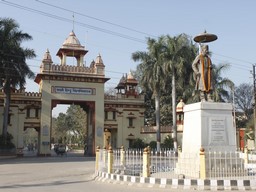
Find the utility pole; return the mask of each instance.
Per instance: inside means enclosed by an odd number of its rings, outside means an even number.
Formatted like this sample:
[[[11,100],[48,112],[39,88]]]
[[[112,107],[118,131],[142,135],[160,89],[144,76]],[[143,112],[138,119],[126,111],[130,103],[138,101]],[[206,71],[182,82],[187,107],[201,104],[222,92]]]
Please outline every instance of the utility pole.
[[[239,138],[241,137],[237,138],[237,134],[238,132],[238,135],[240,135],[240,131],[237,132],[237,128],[236,123],[236,114],[235,99],[235,85],[231,87],[232,96],[233,104],[232,103],[233,109],[233,125],[235,129],[235,136],[234,136],[236,139],[237,146],[240,146],[240,140]]]
[[[254,133],[254,142],[256,139],[256,85],[255,70],[255,64],[253,64],[253,86],[254,100],[254,110],[253,108],[254,114],[254,131],[253,129]]]

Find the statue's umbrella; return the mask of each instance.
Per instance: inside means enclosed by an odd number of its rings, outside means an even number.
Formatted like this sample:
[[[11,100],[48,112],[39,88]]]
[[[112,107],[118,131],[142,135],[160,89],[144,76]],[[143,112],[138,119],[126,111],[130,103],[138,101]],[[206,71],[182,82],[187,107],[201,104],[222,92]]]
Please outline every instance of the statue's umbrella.
[[[207,33],[206,30],[205,32],[198,35],[194,37],[194,41],[198,43],[206,43],[211,42],[217,40],[218,37],[214,34]]]

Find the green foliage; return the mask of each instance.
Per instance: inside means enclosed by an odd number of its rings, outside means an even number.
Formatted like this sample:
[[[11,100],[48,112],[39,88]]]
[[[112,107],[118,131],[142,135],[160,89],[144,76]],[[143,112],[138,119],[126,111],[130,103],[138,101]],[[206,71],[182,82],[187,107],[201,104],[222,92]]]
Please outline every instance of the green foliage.
[[[135,73],[142,91],[145,95],[145,124],[150,125],[156,125],[157,118],[156,117],[156,109],[154,99],[155,94],[160,94],[160,125],[170,125],[176,123],[173,122],[175,114],[174,110],[176,106],[171,106],[182,99],[188,104],[200,101],[198,92],[195,92],[195,82],[193,78],[193,71],[191,65],[197,54],[198,48],[193,42],[189,36],[185,34],[182,34],[172,37],[168,35],[159,37],[158,39],[148,39],[148,47],[146,52],[139,51],[132,54],[133,60],[140,62]],[[213,74],[216,87],[214,94],[215,101],[226,101],[230,96],[230,92],[226,90],[235,85],[228,79],[221,76],[223,72],[229,68],[229,64],[221,64],[219,65],[213,65]],[[177,93],[172,89],[173,82]],[[171,77],[175,76],[175,78]]]
[[[236,117],[236,127],[238,128],[242,128],[249,127],[253,125],[254,125],[254,121],[253,118],[249,119],[248,121],[247,117],[246,119],[243,112],[237,112],[235,113]]]
[[[9,133],[7,131],[7,136],[5,139],[3,135],[0,135],[0,149],[11,149],[15,148],[15,146],[12,142],[13,136]]]
[[[164,140],[161,147],[164,148],[173,149],[174,145],[174,142],[172,138],[170,137],[172,136],[167,135]]]
[[[156,121],[155,118],[156,118],[155,113],[155,103],[153,99],[152,98],[152,93],[151,91],[147,91],[143,94],[145,94],[145,109],[146,107],[145,114],[145,125],[147,125],[154,126]]]
[[[249,140],[254,140],[254,133],[252,129],[250,128],[251,129],[246,129],[245,134],[244,138],[245,137],[244,139],[246,140],[251,139]]]
[[[38,137],[38,133],[35,129],[31,128],[25,129],[23,138],[24,146],[26,146],[32,143],[35,144],[33,143],[37,143]]]
[[[132,54],[133,60],[140,62],[135,73],[137,78],[139,81],[139,85],[145,95],[145,116],[146,124],[151,125],[156,125],[156,109],[154,99],[155,94],[160,94],[160,125],[170,125],[173,123],[172,98],[177,102],[181,98],[190,99],[194,88],[194,82],[191,81],[193,71],[191,66],[192,60],[196,57],[197,47],[192,42],[190,37],[185,34],[181,34],[174,37],[166,36],[162,36],[157,39],[148,39],[148,48],[147,52],[138,51]],[[175,75],[177,98],[176,94],[172,94],[172,74]]]
[[[221,76],[223,72],[224,72],[229,69],[230,65],[226,63],[225,64],[221,64],[217,65],[213,64],[213,68],[212,73],[213,71],[213,78],[212,76],[214,88],[213,91],[213,97],[214,101],[219,102],[223,102],[227,101],[230,97],[230,93],[229,90],[230,90],[234,87],[234,83],[229,79],[228,78],[224,78]]]
[[[249,129],[254,127],[254,120],[252,117],[248,122],[247,120],[246,126],[243,126],[247,128],[245,129]]]
[[[85,111],[78,105],[72,105],[68,108],[67,112],[68,120],[68,125],[72,127],[72,131],[76,134],[77,137],[80,137],[80,139],[85,140],[87,131],[86,132],[87,124],[87,115]]]
[[[75,143],[81,146],[86,142],[87,136],[87,115],[85,111],[78,105],[70,105],[70,106],[67,110],[66,114],[61,112],[57,118],[53,118],[53,136],[52,140],[53,142],[64,143]]]
[[[173,120],[172,115],[172,105],[170,97],[171,93],[166,93],[168,94],[163,94],[160,99],[160,115],[161,113],[160,120],[160,124],[164,126],[167,125],[172,125]]]
[[[152,149],[156,149],[157,147],[157,142],[156,141],[152,141],[149,143],[149,147]]]
[[[131,148],[141,149],[145,148],[146,145],[145,144],[142,139],[138,138],[136,139],[135,139],[131,146]]]
[[[188,98],[192,96],[192,92],[187,92],[184,90],[193,90],[191,84],[192,69],[191,64],[193,60],[196,56],[197,48],[192,42],[192,38],[185,34],[182,34],[172,37],[168,35],[158,37],[160,38],[154,39],[148,38],[147,45],[147,52],[139,51],[132,54],[132,60],[140,62],[137,68],[140,85],[145,94],[152,93],[155,100],[155,105],[150,105],[152,98],[145,96],[146,101],[146,110],[145,117],[147,125],[156,125],[157,129],[156,136],[157,134],[157,142],[161,142],[160,131],[160,125],[173,125],[174,141],[177,142],[176,110],[177,98],[177,92],[179,97],[184,97],[184,93],[189,94]],[[154,113],[155,118],[152,118]],[[150,109],[156,109],[153,111]],[[155,122],[151,121],[155,120]]]
[[[36,55],[33,49],[25,48],[22,45],[23,41],[32,40],[32,37],[28,34],[21,31],[18,24],[14,19],[8,18],[0,18],[0,62],[0,86],[3,90],[5,95],[4,105],[3,126],[3,136],[5,141],[7,136],[8,119],[9,109],[11,94],[11,89],[16,88],[23,89],[26,82],[26,78],[33,78],[34,74],[26,63],[27,59],[33,59]]]
[[[248,121],[247,122],[245,132],[244,140],[245,138],[245,140],[250,139],[254,139],[255,135],[254,130],[254,119],[252,118]]]
[[[161,88],[164,83],[165,79],[164,76],[165,71],[164,70],[163,55],[164,48],[163,44],[164,36],[163,38],[162,36],[157,39],[149,38],[147,40],[148,50],[147,52],[139,51],[133,53],[131,58],[135,61],[141,62],[140,63],[138,67],[142,72],[138,74],[142,74],[141,77],[140,81],[141,85],[144,89],[144,90],[148,90],[153,93],[153,95],[155,99],[155,118],[157,130],[157,140],[159,143],[161,138],[160,135],[160,104]]]
[[[236,106],[238,110],[239,111],[243,112],[242,116],[245,116],[247,121],[246,123],[251,119],[253,112],[253,107],[254,99],[253,101],[254,96],[253,89],[253,85],[252,85],[248,83],[244,83],[235,88],[235,93],[234,91],[235,97],[234,97],[236,105]]]

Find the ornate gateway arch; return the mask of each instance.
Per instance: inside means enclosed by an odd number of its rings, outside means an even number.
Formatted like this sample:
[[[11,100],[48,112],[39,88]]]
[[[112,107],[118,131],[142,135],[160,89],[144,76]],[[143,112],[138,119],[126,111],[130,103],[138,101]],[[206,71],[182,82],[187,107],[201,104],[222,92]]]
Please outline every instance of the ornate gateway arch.
[[[117,148],[123,146],[127,148],[132,146],[136,138],[141,138],[148,143],[154,138],[155,133],[145,131],[144,122],[144,113],[145,109],[144,102],[144,95],[139,93],[137,87],[138,82],[130,73],[123,76],[117,86],[115,94],[104,93],[104,83],[110,79],[105,77],[105,66],[100,55],[88,66],[84,66],[84,58],[88,51],[81,45],[74,32],[72,31],[63,43],[62,47],[58,50],[57,55],[60,59],[60,64],[54,64],[49,49],[45,53],[40,66],[40,71],[36,76],[35,81],[39,86],[39,92],[33,93],[27,92],[23,89],[18,90],[12,89],[8,127],[7,131],[13,136],[12,141],[17,149],[13,152],[19,156],[23,156],[24,143],[24,131],[32,127],[37,133],[37,139],[34,141],[37,147],[37,155],[46,156],[51,156],[51,144],[52,110],[55,107],[59,104],[73,104],[81,106],[86,113],[87,149],[87,155],[94,155],[96,146]],[[0,88],[0,114],[4,113],[4,103],[5,95]],[[70,56],[77,64],[68,64]],[[0,115],[0,122],[2,122],[3,115]]]
[[[88,145],[88,153],[92,154],[96,145],[102,145],[102,138],[104,127],[104,83],[109,79],[105,77],[104,65],[100,55],[96,59],[89,67],[84,66],[84,56],[88,51],[81,45],[74,32],[72,31],[64,42],[62,46],[57,53],[60,59],[60,65],[53,64],[49,51],[47,50],[42,61],[40,68],[40,73],[37,74],[35,82],[39,84],[41,96],[41,116],[39,144],[39,151],[40,155],[50,154],[50,133],[52,113],[52,109],[58,104],[77,104],[87,109],[86,110],[88,118],[87,126],[89,142]],[[67,57],[73,57],[77,61],[76,66],[68,65],[67,62]]]

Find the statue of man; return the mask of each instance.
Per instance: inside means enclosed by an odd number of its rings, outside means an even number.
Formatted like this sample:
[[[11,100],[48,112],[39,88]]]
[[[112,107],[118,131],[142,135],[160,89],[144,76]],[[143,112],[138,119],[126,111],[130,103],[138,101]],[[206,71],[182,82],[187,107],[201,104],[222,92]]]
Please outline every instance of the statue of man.
[[[208,45],[202,45],[201,48],[201,53],[197,56],[193,62],[192,67],[192,68],[194,72],[196,82],[196,86],[195,89],[200,91],[200,100],[203,101],[207,101],[212,102],[212,92],[213,88],[212,75],[212,63],[210,58],[208,54],[209,54],[209,49]]]

